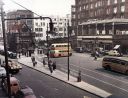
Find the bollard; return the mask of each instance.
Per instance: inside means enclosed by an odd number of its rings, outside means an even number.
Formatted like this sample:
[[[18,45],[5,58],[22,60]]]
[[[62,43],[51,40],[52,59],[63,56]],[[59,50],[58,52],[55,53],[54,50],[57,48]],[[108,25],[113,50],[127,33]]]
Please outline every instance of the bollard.
[[[81,82],[81,71],[79,69],[77,80],[77,82]]]

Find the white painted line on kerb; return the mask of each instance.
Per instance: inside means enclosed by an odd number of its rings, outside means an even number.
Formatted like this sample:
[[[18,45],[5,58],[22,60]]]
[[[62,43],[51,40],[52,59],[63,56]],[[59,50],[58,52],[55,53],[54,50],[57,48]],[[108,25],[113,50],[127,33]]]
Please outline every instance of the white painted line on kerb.
[[[87,76],[98,81],[99,81],[108,85],[110,85],[114,87],[124,91],[127,92],[128,92],[128,90],[121,88],[117,86],[104,81],[96,78],[92,76],[85,74],[82,73],[82,75]],[[75,70],[71,70],[76,72],[78,71]]]

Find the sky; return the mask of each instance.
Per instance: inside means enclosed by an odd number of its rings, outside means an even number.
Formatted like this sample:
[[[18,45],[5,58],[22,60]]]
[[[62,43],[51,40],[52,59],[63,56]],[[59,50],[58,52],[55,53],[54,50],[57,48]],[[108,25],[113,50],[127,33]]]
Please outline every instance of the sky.
[[[4,4],[4,11],[6,12],[15,10],[20,9],[25,9],[21,7],[13,2],[11,1],[14,1],[19,4],[27,8],[28,9],[29,9],[40,15],[53,15],[66,16],[66,15],[71,13],[71,5],[74,5],[75,4],[75,0],[3,0]]]

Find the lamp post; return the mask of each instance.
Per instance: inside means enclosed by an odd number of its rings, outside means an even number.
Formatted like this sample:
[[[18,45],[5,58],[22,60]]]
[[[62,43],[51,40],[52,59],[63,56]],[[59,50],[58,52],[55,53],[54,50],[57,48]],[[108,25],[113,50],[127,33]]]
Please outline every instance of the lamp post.
[[[69,66],[69,20],[68,18],[67,27],[68,39],[68,57],[67,61],[68,67],[68,82],[69,80],[70,69]],[[67,13],[67,19],[68,17],[69,13],[68,15]]]
[[[5,67],[6,69],[7,81],[8,94],[8,98],[11,98],[11,94],[10,83],[9,68],[8,63],[8,57],[7,52],[6,41],[5,28],[5,24],[4,15],[3,8],[4,2],[3,4],[2,0],[0,0],[0,4],[1,16],[2,25],[3,33],[4,49],[5,55],[5,62],[6,66]]]
[[[48,64],[49,66],[49,48],[48,35],[48,25],[47,23],[47,28],[46,33],[47,37],[46,35],[47,47],[47,54]]]

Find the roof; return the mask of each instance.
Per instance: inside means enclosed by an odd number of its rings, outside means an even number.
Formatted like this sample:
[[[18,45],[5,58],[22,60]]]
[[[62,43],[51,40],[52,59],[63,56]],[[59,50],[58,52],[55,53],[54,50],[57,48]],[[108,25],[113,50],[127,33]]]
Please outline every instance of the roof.
[[[123,19],[113,18],[115,19],[110,19],[100,20],[90,21],[84,22],[78,25],[84,25],[93,24],[97,24],[110,23],[123,24],[128,24],[128,19]]]
[[[103,57],[106,58],[115,58],[116,59],[128,61],[128,57],[120,57],[108,56]]]
[[[51,45],[65,45],[63,44],[68,45],[68,43],[67,43],[54,43]],[[69,44],[70,44],[70,43],[69,42]]]

